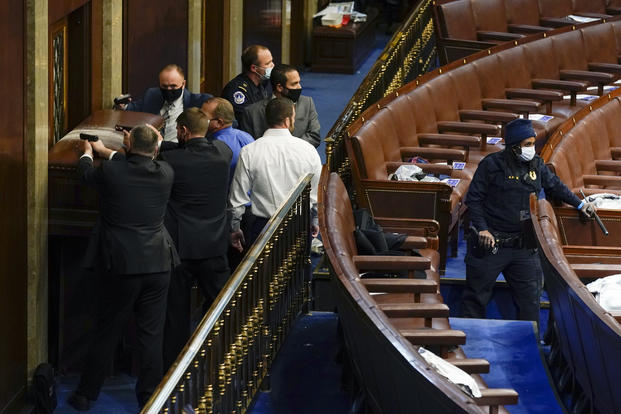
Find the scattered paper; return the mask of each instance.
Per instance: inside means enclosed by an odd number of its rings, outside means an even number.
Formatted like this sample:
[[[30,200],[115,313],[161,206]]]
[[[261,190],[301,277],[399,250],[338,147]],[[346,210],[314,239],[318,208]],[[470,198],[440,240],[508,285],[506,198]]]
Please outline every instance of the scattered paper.
[[[547,122],[554,118],[553,116],[540,114],[529,114],[529,115],[528,119],[532,121],[534,120],[535,121]]]
[[[445,179],[441,181],[444,182],[452,187],[454,187],[458,185],[460,181],[460,179],[448,178],[449,179]]]
[[[598,18],[595,18],[583,16],[575,15],[568,15],[567,18],[568,18],[575,21],[579,23],[588,23],[598,21],[602,19]]]
[[[314,18],[322,16],[329,14],[352,14],[354,11],[354,2],[345,2],[343,3],[329,3],[327,7],[315,14],[313,17]]]
[[[455,170],[463,170],[465,167],[466,163],[464,162],[453,162],[452,167]]]
[[[494,145],[495,145],[503,139],[500,137],[487,137],[487,144]]]

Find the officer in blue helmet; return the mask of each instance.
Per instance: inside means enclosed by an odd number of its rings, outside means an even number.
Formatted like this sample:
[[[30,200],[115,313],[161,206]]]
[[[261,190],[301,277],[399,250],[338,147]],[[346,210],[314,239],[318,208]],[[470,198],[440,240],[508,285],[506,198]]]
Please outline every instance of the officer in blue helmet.
[[[542,281],[542,275],[535,239],[530,221],[529,199],[531,192],[541,196],[543,190],[547,198],[557,199],[573,206],[589,217],[595,212],[593,204],[583,202],[566,187],[555,174],[548,169],[541,158],[535,154],[535,133],[530,120],[516,119],[505,126],[505,150],[488,155],[480,162],[469,188],[466,200],[472,224],[466,258],[466,286],[462,299],[462,317],[484,318],[486,306],[490,300],[497,277],[502,272],[512,291],[513,298],[518,308],[518,319],[539,321],[539,303]]]

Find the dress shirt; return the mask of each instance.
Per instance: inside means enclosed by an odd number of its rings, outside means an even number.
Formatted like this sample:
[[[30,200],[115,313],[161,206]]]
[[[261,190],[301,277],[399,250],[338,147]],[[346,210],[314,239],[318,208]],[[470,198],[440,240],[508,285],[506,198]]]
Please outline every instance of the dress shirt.
[[[211,135],[213,138],[222,141],[227,144],[233,153],[230,170],[230,180],[232,180],[241,148],[248,144],[254,142],[254,140],[250,134],[230,126],[215,132]]]
[[[239,229],[241,217],[245,210],[245,206],[250,200],[252,204],[252,212],[256,217],[270,218],[287,198],[290,192],[296,185],[300,178],[309,173],[312,174],[310,198],[313,211],[316,211],[317,196],[317,189],[322,167],[320,158],[315,148],[306,141],[292,136],[288,129],[279,128],[277,129],[268,129],[262,137],[254,142],[245,146],[241,149],[229,196],[229,208],[231,212],[231,228],[233,232]]]
[[[183,104],[183,93],[180,97],[171,103],[165,101],[160,111],[160,115],[165,118],[164,141],[170,141],[177,142],[177,133],[176,129],[177,123],[176,121],[178,116],[182,113],[184,109]]]

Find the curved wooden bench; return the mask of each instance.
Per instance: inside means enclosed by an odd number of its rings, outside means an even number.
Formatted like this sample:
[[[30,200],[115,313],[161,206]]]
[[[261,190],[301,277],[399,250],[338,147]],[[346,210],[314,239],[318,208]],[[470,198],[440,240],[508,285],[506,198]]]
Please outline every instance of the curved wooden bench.
[[[502,148],[497,145],[486,145],[487,138],[502,133],[502,125],[520,114],[547,114],[554,117],[548,122],[533,121],[537,136],[537,147],[541,149],[549,137],[562,123],[590,104],[575,98],[578,93],[585,93],[590,85],[603,94],[603,87],[614,82],[621,70],[618,60],[621,31],[621,21],[583,27],[558,29],[548,34],[535,34],[452,63],[420,77],[387,96],[366,110],[348,129],[349,139],[347,143],[358,203],[369,208],[375,216],[434,219],[440,223],[441,269],[444,265],[450,235],[456,236],[460,217],[465,209],[463,202],[470,180],[478,162],[488,153]],[[444,166],[425,166],[432,172],[442,172],[462,180],[455,189],[443,184],[389,182],[388,175],[411,154],[449,162],[466,160],[466,170],[458,172]]]
[[[531,215],[539,246],[546,287],[550,299],[553,318],[553,325],[563,361],[562,365],[570,377],[577,385],[572,391],[581,397],[577,402],[586,411],[606,413],[621,413],[621,395],[616,388],[621,380],[621,357],[619,353],[621,346],[621,326],[614,316],[602,309],[577,275],[572,264],[567,259],[560,237],[554,212],[550,204],[544,200],[538,200],[532,195],[531,200]],[[600,277],[606,274],[618,273],[621,267],[618,263],[607,265],[598,263],[595,267],[591,262],[582,266],[582,276]],[[619,259],[618,252],[600,248],[598,262],[609,253],[616,253],[609,257]]]
[[[440,55],[444,64],[456,60],[503,42],[512,41],[529,34],[549,31],[555,28],[574,25],[583,26],[578,21],[566,18],[570,15],[575,15],[600,19],[604,22],[611,19],[613,14],[621,14],[621,9],[613,6],[608,7],[605,0],[447,0],[435,2],[434,15],[436,26],[436,33],[441,51]]]
[[[360,279],[359,274],[364,261],[357,256],[353,235],[353,219],[350,201],[344,185],[336,173],[330,174],[324,166],[318,198],[319,222],[325,248],[333,273],[338,302],[338,312],[341,319],[346,347],[356,377],[366,396],[365,401],[372,412],[397,413],[401,412],[462,413],[506,412],[502,406],[517,403],[517,393],[511,389],[488,389],[478,374],[489,371],[489,363],[482,359],[467,359],[459,345],[465,343],[465,333],[451,329],[448,320],[448,308],[442,302],[437,280],[437,273],[427,269],[427,279]],[[419,346],[424,346],[471,374],[482,389],[482,398],[472,398],[432,370],[417,352]],[[434,256],[431,251],[422,251],[426,257]],[[399,261],[392,257],[394,266],[401,267]],[[384,261],[380,268],[391,265]]]

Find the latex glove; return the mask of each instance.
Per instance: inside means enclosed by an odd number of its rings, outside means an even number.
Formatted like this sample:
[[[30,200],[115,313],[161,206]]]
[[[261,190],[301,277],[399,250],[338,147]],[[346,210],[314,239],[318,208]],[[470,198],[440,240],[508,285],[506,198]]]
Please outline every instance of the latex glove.
[[[580,210],[581,213],[588,218],[592,218],[595,216],[596,208],[594,203],[590,202],[586,203],[586,201]]]

